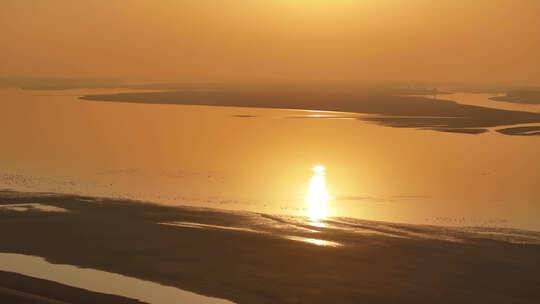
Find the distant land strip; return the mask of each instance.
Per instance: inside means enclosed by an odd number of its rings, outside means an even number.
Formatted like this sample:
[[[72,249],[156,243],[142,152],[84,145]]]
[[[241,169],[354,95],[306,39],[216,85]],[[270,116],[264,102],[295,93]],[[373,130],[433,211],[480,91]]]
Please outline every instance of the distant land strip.
[[[480,134],[493,127],[540,123],[540,113],[507,110],[460,104],[456,102],[426,97],[395,95],[394,91],[372,91],[352,92],[304,90],[297,91],[293,90],[282,91],[260,90],[218,90],[216,91],[177,91],[125,93],[98,95],[88,95],[81,97],[81,100],[158,104],[266,108],[310,110],[319,111],[333,111],[382,115],[378,117],[371,117],[359,118],[360,120],[373,122],[381,125],[393,127],[425,129],[443,132],[449,132],[467,134]],[[514,132],[500,133],[507,135],[519,135]]]
[[[540,104],[540,91],[520,90],[522,91],[513,91],[509,92],[504,96],[498,96],[490,98],[490,100],[497,101],[501,101],[514,103],[521,104]]]

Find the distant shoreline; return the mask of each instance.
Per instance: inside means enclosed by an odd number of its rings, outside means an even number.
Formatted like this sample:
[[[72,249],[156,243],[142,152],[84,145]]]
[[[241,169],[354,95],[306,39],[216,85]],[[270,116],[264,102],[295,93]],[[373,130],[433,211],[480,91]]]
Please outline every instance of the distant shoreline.
[[[490,100],[508,102],[520,104],[524,104],[535,105],[540,104],[540,91],[528,91],[525,90],[521,91],[513,91],[509,92],[504,96],[498,96],[489,98]]]
[[[493,127],[540,123],[540,113],[498,109],[462,104],[452,101],[424,97],[400,95],[394,95],[395,91],[360,91],[356,92],[304,90],[278,91],[268,90],[224,90],[222,91],[172,91],[135,93],[125,93],[81,96],[80,100],[156,104],[211,106],[241,107],[345,112],[378,115],[374,117],[358,118],[360,120],[371,122],[390,127],[410,128],[475,135],[486,132]],[[507,135],[522,135],[518,133],[500,133]]]

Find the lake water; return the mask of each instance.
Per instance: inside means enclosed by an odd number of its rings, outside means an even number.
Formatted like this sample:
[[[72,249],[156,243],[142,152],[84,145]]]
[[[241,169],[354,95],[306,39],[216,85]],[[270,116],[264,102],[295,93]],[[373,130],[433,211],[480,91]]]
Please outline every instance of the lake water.
[[[99,93],[114,93],[122,90],[25,91],[17,89],[1,89],[2,118],[0,122],[0,187],[23,191],[44,191],[147,200],[173,205],[187,205],[260,212],[275,214],[308,215],[307,195],[313,167],[318,164],[326,166],[326,184],[328,195],[333,198],[327,202],[326,215],[399,222],[473,226],[502,226],[540,230],[540,190],[539,137],[501,135],[493,130],[484,134],[472,135],[387,127],[352,119],[350,115],[291,110],[160,105],[81,101],[77,96]],[[460,93],[441,97],[462,103],[539,112],[537,106],[516,105],[486,100],[493,95]]]

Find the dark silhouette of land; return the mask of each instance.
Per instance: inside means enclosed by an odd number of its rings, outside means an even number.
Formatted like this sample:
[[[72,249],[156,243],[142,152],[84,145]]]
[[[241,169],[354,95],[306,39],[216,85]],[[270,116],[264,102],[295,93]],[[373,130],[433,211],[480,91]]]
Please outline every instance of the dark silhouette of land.
[[[490,98],[490,100],[498,101],[502,101],[521,104],[540,104],[540,91],[522,90],[518,90],[514,91],[508,92],[506,96],[499,96]]]
[[[326,227],[314,227],[302,219],[244,212],[226,212],[196,208],[162,206],[146,203],[65,195],[38,194],[1,191],[0,204],[25,203],[34,202],[69,209],[67,213],[0,211],[0,251],[43,256],[53,263],[69,264],[109,271],[173,286],[206,295],[228,299],[240,303],[537,303],[540,299],[540,233],[504,228],[447,228],[432,226],[398,224],[339,218],[325,221]],[[339,246],[319,246],[305,242],[292,240],[288,237],[325,240]],[[179,227],[159,223],[192,223]]]
[[[506,128],[497,130],[497,132],[508,135],[512,135],[533,136],[540,136],[540,126],[523,126],[525,127],[520,127]]]
[[[78,89],[85,88],[89,89],[104,88],[117,88],[123,85],[122,81],[114,79],[90,78],[43,78],[21,77],[0,77],[0,88],[20,88],[26,90],[57,90]]]
[[[83,100],[161,104],[248,107],[334,111],[380,115],[358,118],[362,120],[374,122],[385,126],[426,129],[445,132],[453,132],[469,134],[480,134],[492,127],[529,123],[540,123],[540,113],[497,109],[461,104],[451,101],[423,97],[396,95],[394,90],[368,90],[364,91],[344,90],[296,90],[228,90],[206,91],[177,91],[142,93],[125,93],[105,95],[90,95],[82,97]]]
[[[146,83],[134,84],[120,79],[102,78],[43,78],[21,77],[0,77],[0,88],[19,88],[25,90],[42,90],[51,91],[77,89],[118,89],[151,90],[169,90],[210,89],[219,85],[212,83],[178,83],[174,82],[164,83]]]

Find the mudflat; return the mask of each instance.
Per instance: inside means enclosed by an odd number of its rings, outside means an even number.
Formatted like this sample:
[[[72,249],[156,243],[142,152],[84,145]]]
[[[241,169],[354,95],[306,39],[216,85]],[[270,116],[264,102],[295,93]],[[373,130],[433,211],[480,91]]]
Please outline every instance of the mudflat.
[[[201,294],[230,300],[239,303],[327,303],[334,300],[343,303],[536,303],[540,295],[540,233],[513,229],[481,227],[458,228],[378,222],[344,218],[331,218],[315,223],[306,218],[245,212],[229,212],[200,208],[163,206],[141,202],[77,196],[1,191],[0,204],[35,203],[66,209],[68,212],[44,212],[33,209],[19,211],[3,208],[0,212],[0,251],[41,256],[53,263],[68,264],[108,271],[176,287]]]

